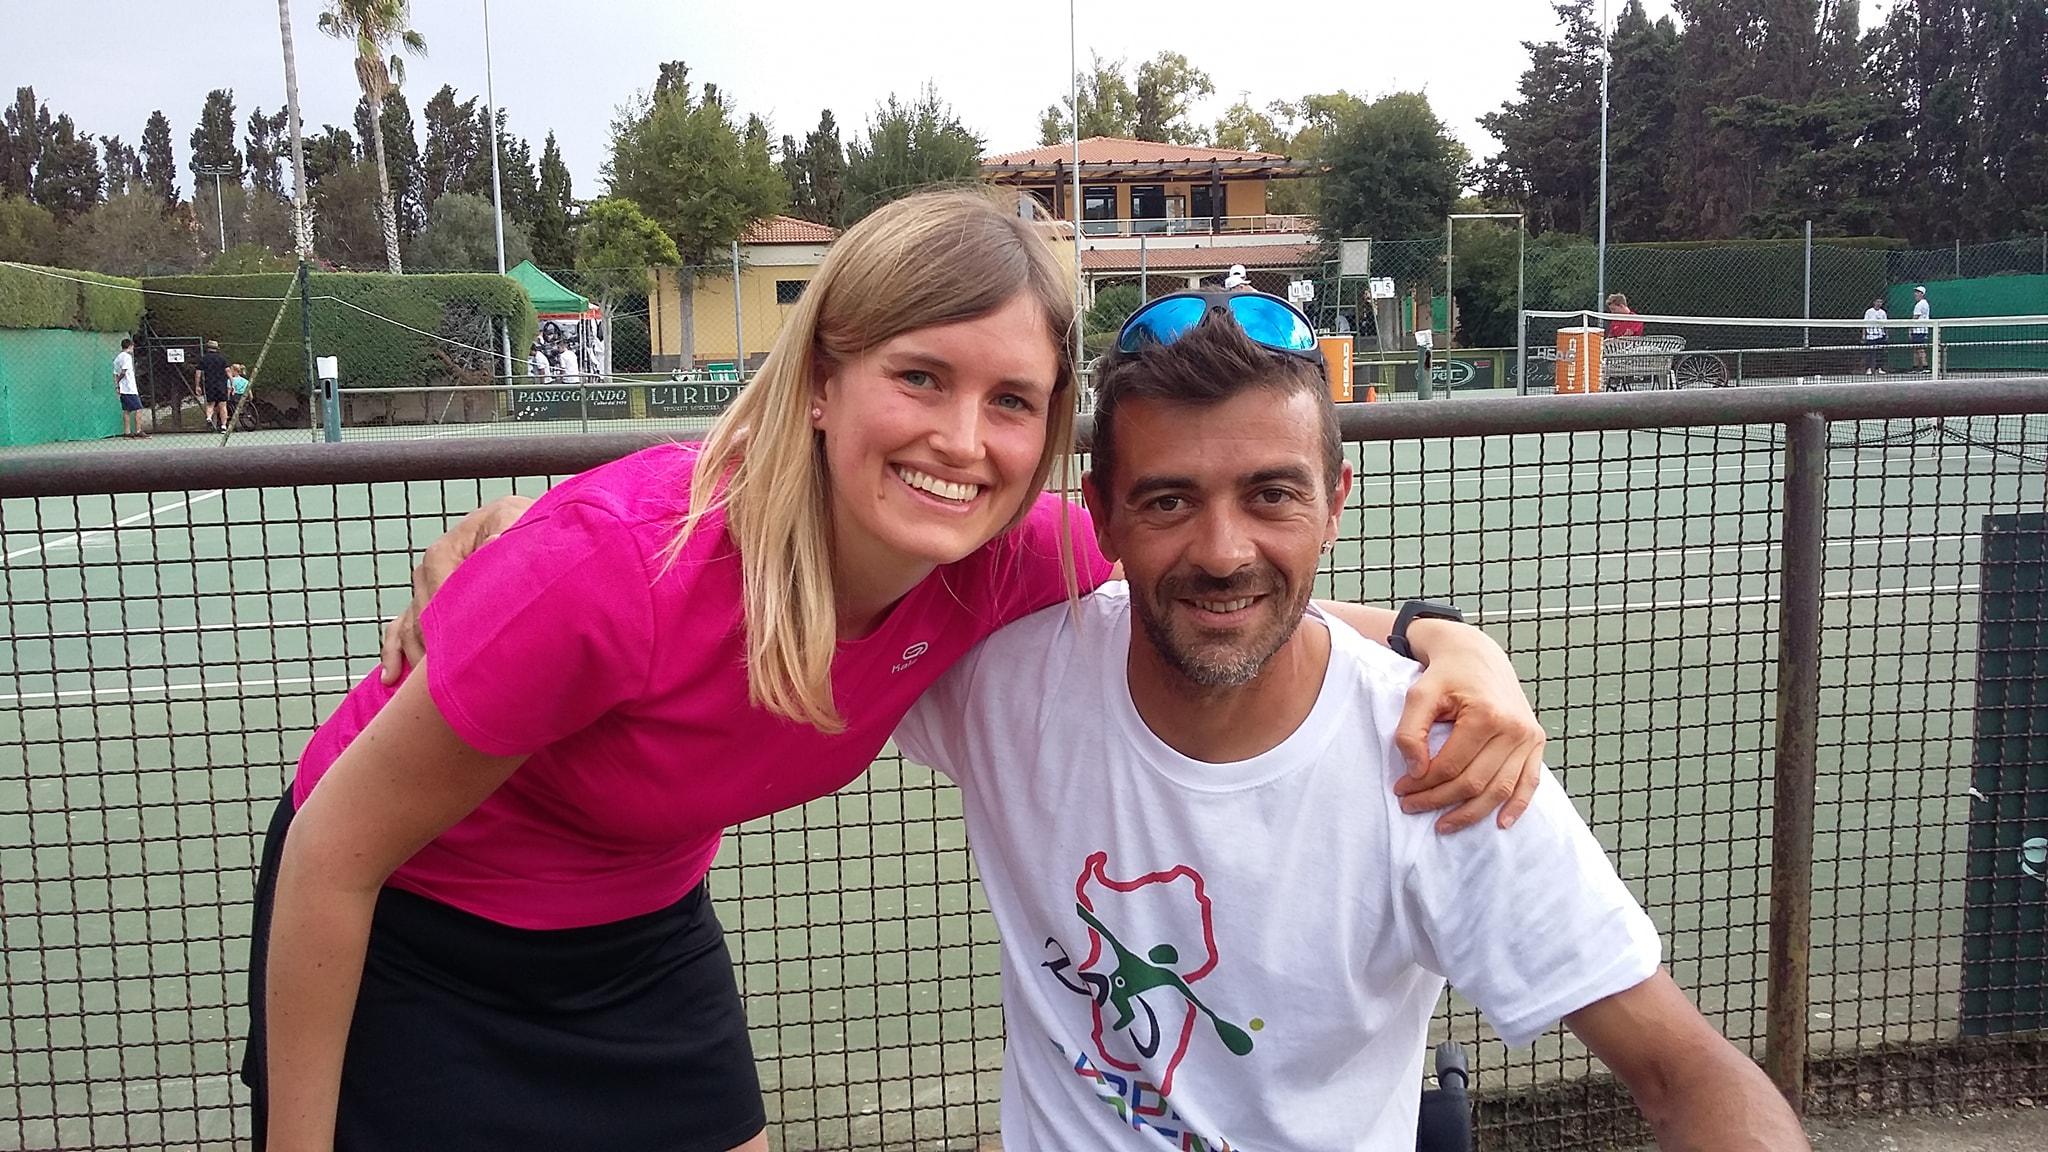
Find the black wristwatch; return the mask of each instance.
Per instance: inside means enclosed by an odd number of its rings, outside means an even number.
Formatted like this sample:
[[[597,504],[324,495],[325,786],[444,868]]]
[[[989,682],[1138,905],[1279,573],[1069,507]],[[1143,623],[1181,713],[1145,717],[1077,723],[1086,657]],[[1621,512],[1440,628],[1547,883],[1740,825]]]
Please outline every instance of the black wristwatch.
[[[1406,634],[1411,622],[1417,619],[1442,619],[1463,623],[1464,617],[1460,610],[1452,606],[1429,602],[1412,600],[1405,602],[1399,610],[1391,632],[1387,639],[1387,646],[1398,655],[1411,659],[1415,658]]]

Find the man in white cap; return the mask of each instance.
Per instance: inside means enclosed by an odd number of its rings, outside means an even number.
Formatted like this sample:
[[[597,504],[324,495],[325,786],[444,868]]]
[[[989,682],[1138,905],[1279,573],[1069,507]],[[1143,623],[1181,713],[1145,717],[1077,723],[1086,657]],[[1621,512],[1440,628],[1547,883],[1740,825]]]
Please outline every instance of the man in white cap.
[[[1229,269],[1222,285],[1227,291],[1248,286],[1249,282],[1248,274],[1243,264],[1233,264]]]
[[[1928,348],[1931,338],[1931,327],[1928,323],[1931,318],[1931,309],[1927,296],[1927,289],[1923,284],[1914,288],[1915,300],[1912,309],[1912,318],[1916,323],[1909,333],[1911,343],[1915,346],[1913,352],[1913,364],[1915,369],[1927,368],[1929,364]]]

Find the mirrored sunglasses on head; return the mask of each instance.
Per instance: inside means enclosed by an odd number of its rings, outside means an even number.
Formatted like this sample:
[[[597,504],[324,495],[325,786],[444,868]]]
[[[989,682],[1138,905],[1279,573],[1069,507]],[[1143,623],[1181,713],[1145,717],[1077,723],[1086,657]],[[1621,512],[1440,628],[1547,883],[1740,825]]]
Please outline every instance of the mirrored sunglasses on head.
[[[1322,363],[1312,324],[1302,312],[1284,299],[1262,293],[1204,290],[1170,294],[1151,301],[1133,313],[1121,329],[1116,345],[1121,353],[1136,353],[1147,335],[1162,346],[1172,344],[1195,327],[1212,311],[1225,311],[1254,343],[1269,349]]]

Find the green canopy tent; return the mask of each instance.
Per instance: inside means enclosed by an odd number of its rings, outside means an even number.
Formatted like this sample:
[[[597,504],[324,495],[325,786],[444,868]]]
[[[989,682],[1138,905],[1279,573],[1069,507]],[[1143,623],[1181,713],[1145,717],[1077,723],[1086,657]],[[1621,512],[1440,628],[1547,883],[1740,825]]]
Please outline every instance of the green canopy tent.
[[[523,286],[532,302],[540,325],[540,342],[559,354],[566,348],[572,363],[567,370],[573,373],[609,374],[609,354],[600,344],[602,311],[586,297],[573,292],[529,261],[524,261],[505,273]]]
[[[524,287],[533,303],[538,316],[579,318],[592,314],[590,300],[570,290],[529,261],[524,261],[505,273]]]

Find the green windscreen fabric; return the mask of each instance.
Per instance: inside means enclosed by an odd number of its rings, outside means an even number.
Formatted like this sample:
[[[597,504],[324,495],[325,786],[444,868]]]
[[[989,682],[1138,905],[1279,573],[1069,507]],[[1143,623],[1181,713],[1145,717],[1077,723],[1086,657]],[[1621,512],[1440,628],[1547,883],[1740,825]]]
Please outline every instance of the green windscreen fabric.
[[[2048,519],[2039,512],[1987,515],[1982,522],[1977,675],[1964,908],[1961,1022],[1965,1036],[2034,1031],[2048,1026]]]
[[[0,329],[0,446],[13,447],[116,436],[121,429],[120,405],[112,379],[112,359],[119,352],[120,334],[54,329]]]
[[[1937,319],[1994,316],[2048,316],[2048,275],[2020,275],[1926,282],[1931,313]],[[1945,369],[2020,370],[2048,370],[2048,325],[2027,325],[1942,328]],[[1894,319],[1910,319],[1914,302],[1914,284],[1893,285],[1887,293],[1887,312]]]
[[[507,271],[506,275],[518,282],[525,288],[538,314],[578,314],[588,310],[589,300],[568,289],[528,260]]]

